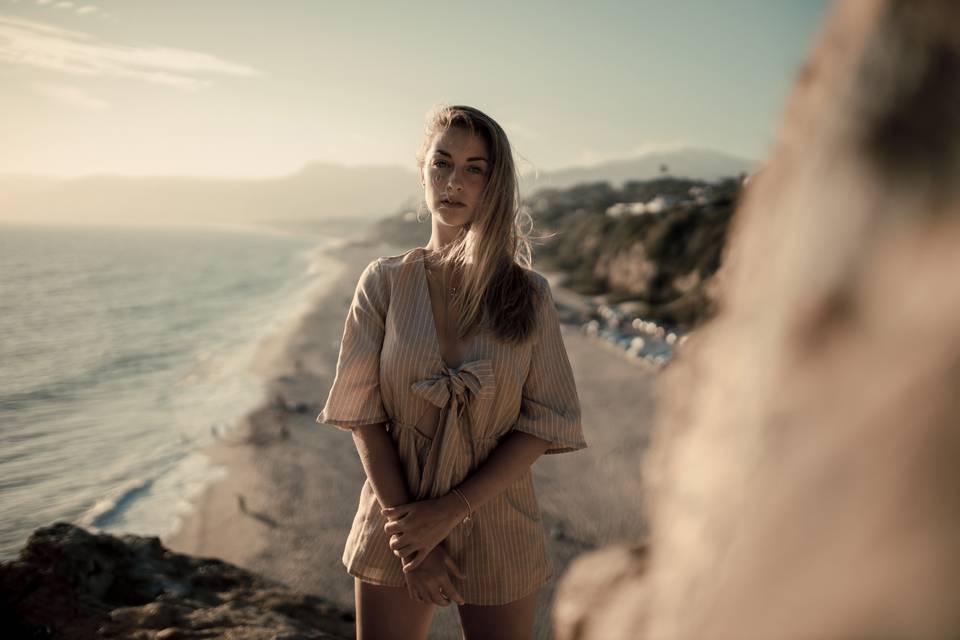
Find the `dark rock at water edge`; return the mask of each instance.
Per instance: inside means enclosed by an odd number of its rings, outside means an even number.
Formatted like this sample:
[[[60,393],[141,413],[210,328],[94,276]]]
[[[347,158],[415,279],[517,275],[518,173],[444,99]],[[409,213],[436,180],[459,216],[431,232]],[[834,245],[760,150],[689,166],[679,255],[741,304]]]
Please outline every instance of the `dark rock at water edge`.
[[[231,637],[249,639],[270,638],[337,639],[354,637],[354,615],[319,596],[299,593],[283,585],[216,558],[199,558],[170,551],[155,537],[94,533],[63,521],[34,530],[17,559],[0,563],[0,627],[5,638],[130,638],[155,639]]]

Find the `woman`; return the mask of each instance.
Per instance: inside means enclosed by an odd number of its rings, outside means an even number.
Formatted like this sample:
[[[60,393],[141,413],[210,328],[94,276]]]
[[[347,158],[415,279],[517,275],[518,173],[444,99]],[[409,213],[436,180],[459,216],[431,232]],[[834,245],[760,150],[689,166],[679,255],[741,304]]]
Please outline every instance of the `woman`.
[[[362,272],[345,324],[335,379],[318,421],[351,430],[367,476],[342,560],[355,581],[358,638],[425,638],[436,607],[457,602],[465,638],[531,638],[538,591],[553,575],[529,467],[540,455],[578,450],[586,446],[581,427],[579,401],[548,281],[530,268],[530,244],[519,228],[518,184],[510,145],[501,127],[484,113],[467,106],[440,106],[428,115],[426,136],[416,158],[433,224],[428,245],[372,261]]]

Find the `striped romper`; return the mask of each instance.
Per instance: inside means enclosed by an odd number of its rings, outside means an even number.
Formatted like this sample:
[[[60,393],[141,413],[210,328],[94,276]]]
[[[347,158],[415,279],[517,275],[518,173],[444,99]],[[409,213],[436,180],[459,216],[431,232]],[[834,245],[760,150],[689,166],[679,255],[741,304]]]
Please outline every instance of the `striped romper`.
[[[558,316],[547,279],[532,270],[525,270],[544,294],[533,337],[520,345],[503,342],[484,329],[467,338],[463,363],[451,369],[441,357],[440,338],[433,314],[422,246],[397,255],[377,258],[363,270],[346,318],[334,381],[317,422],[347,430],[358,426],[386,422],[401,461],[413,501],[443,496],[469,476],[511,430],[520,430],[551,442],[546,454],[569,452],[587,447],[581,427],[580,404],[571,368],[562,339]],[[554,575],[529,468],[516,482],[475,511],[471,523],[455,526],[446,540],[446,549],[468,577],[452,579],[467,603],[485,605],[505,604],[521,598],[547,582]],[[400,559],[389,549],[389,537],[383,530],[386,520],[368,479],[361,489],[358,509],[341,558],[350,574],[372,584],[405,587]],[[425,416],[436,417],[436,430],[429,438],[421,428]]]

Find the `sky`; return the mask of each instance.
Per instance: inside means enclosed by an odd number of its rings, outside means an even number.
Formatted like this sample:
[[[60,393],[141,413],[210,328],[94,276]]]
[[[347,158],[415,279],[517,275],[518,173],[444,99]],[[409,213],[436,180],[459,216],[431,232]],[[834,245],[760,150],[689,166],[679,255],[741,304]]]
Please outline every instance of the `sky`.
[[[688,147],[712,149],[755,160],[763,158],[771,146],[788,91],[828,9],[827,0],[644,0],[432,2],[289,0],[99,0],[75,2],[52,0],[0,0],[0,173],[76,176],[95,174],[197,176],[251,178],[287,175],[316,160],[347,165],[401,165],[415,169],[415,153],[423,134],[425,113],[436,103],[471,104],[495,118],[508,133],[522,169],[550,170],[636,156],[647,151]]]

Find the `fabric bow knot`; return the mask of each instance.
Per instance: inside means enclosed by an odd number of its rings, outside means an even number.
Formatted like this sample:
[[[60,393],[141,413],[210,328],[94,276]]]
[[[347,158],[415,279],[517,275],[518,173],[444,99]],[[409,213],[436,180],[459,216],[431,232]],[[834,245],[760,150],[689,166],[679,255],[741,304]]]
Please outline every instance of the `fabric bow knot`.
[[[491,359],[481,359],[466,363],[454,370],[444,365],[439,373],[415,382],[411,386],[411,391],[442,410],[442,416],[425,462],[417,496],[417,500],[444,495],[463,478],[457,477],[473,469],[476,463],[476,451],[468,414],[465,410],[473,398],[491,398],[496,387]],[[469,469],[464,469],[449,462],[457,459],[469,461]],[[441,465],[441,460],[448,462]]]
[[[461,412],[467,398],[465,393],[469,390],[471,397],[486,397],[493,392],[494,380],[492,366],[489,359],[471,361],[454,370],[445,366],[440,373],[418,381],[411,386],[412,391],[432,404],[440,408],[446,407],[451,400],[451,396],[455,397]]]

